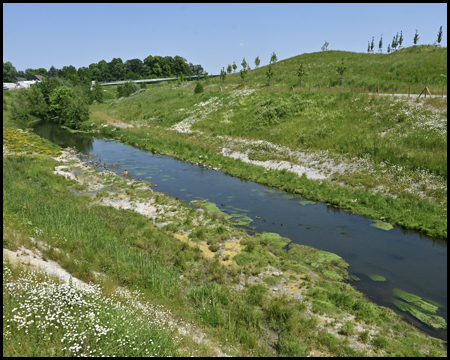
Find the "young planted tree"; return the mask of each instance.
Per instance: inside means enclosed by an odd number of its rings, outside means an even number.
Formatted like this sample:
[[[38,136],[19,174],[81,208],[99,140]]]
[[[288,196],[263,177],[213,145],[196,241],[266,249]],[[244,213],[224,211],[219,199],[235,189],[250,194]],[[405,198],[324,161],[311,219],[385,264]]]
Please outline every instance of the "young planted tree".
[[[382,44],[383,46],[382,38],[382,34],[379,42],[379,52],[382,53]]]
[[[394,49],[396,48],[395,36],[394,36],[392,41],[391,48]]]
[[[399,44],[399,36],[398,31],[395,37],[395,48],[397,48]]]
[[[233,69],[232,70],[232,65],[230,64],[228,64],[227,69],[227,73],[230,74],[232,73]]]
[[[439,45],[440,47],[441,40],[442,42],[443,30],[443,26],[441,26],[437,35],[437,42]]]
[[[372,37],[372,41],[370,47],[371,52],[373,53],[374,45],[374,37]]]
[[[220,75],[220,77],[222,81],[222,85],[224,85],[224,83],[227,73],[224,68],[224,66],[221,70]]]
[[[203,78],[206,84],[208,78],[208,74],[209,76],[208,72],[205,71],[203,74]]]
[[[387,49],[388,55],[391,51],[391,46],[392,45],[388,44]]]
[[[245,85],[245,78],[247,74],[247,69],[248,65],[244,57],[243,60],[241,64],[243,68],[243,70],[240,70],[240,75],[243,81],[243,85]]]
[[[418,32],[416,28],[416,32],[413,40],[414,44],[414,46],[418,46],[417,45],[419,38]]]
[[[237,68],[237,66],[234,61],[232,66],[233,70],[233,74],[236,70]]]
[[[258,68],[259,64],[260,66],[260,61],[259,56],[257,56],[254,63],[255,63],[256,68]]]
[[[270,60],[270,64],[274,64],[273,65],[277,62],[278,59],[274,51],[273,54],[271,56]]]
[[[342,60],[341,65],[338,66],[337,71],[340,76],[341,81],[341,85],[343,85],[343,75],[347,68],[344,64],[344,60],[342,57]]]
[[[306,74],[306,70],[303,66],[303,63],[300,63],[300,65],[296,72],[295,73],[299,78],[300,82],[300,86],[302,86],[303,82],[303,78]]]
[[[402,46],[403,40],[404,40],[403,37],[402,32],[401,30],[400,36],[398,42],[399,46],[399,50]]]
[[[367,52],[370,53],[370,41],[368,41],[368,45]]]
[[[329,44],[325,39],[325,42],[321,48],[322,51],[324,51],[328,50],[328,46]]]
[[[269,65],[266,72],[266,77],[268,78],[269,82],[269,86],[271,86],[271,80],[273,77],[274,73],[272,68],[272,64],[269,64]]]

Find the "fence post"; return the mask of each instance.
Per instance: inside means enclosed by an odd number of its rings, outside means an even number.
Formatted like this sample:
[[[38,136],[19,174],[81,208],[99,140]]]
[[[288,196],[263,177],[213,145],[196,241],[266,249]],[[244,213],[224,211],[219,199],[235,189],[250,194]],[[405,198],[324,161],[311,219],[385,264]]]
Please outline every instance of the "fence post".
[[[395,92],[395,87],[393,87],[392,95],[394,96]]]
[[[408,97],[410,97],[410,87],[412,86],[409,86],[408,93]]]
[[[377,86],[377,95],[379,95],[379,86]]]
[[[444,86],[442,89],[442,98],[444,98]]]

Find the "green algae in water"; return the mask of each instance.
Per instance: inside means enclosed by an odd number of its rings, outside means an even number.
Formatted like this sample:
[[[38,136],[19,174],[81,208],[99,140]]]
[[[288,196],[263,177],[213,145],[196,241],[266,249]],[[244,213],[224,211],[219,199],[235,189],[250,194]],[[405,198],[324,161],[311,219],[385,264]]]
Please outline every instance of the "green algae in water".
[[[395,227],[389,223],[380,221],[373,222],[375,223],[370,224],[370,226],[378,228],[384,230],[388,231]]]
[[[323,275],[333,280],[349,279],[349,275],[347,271],[348,263],[338,255],[330,252],[320,250],[304,245],[295,244],[291,243],[289,249],[288,254],[289,258],[297,262],[306,262],[317,270],[321,271]]]
[[[413,316],[419,320],[432,327],[436,329],[446,329],[447,325],[445,319],[439,316],[431,314],[428,314],[421,309],[411,304],[398,300],[393,300],[394,305],[403,311],[408,312]]]
[[[303,206],[310,204],[316,204],[316,202],[305,200],[301,201],[298,203]]]
[[[397,288],[395,288],[392,290],[392,294],[397,297],[409,303],[421,300],[422,298],[418,296],[407,292]]]
[[[374,281],[381,282],[387,281],[388,280],[384,277],[379,275],[373,274],[368,274],[367,276],[372,280]]]
[[[212,211],[216,212],[221,213],[221,212],[215,203],[207,201],[208,200],[196,200],[191,202],[191,204],[195,206],[198,206],[207,211]]]
[[[240,212],[246,213],[246,215],[249,211],[250,210],[242,209],[232,206],[228,205],[226,206],[228,211],[228,209],[234,210]]]
[[[234,214],[232,215],[226,216],[225,218],[230,224],[235,225],[244,225],[242,226],[248,225],[253,221],[251,218],[245,215]]]
[[[180,191],[186,191],[188,189],[180,189]]]
[[[287,194],[283,195],[283,198],[286,199],[294,199],[299,197],[298,195],[290,194]]]
[[[287,244],[291,242],[289,238],[284,238],[280,235],[276,233],[266,232],[265,232],[260,235],[263,242],[265,242],[269,244],[273,247],[277,249],[281,249],[285,247]]]
[[[277,193],[278,191],[271,189],[267,189],[266,192],[273,193]]]
[[[350,275],[350,278],[354,281],[360,281],[360,278],[354,275]]]
[[[438,311],[439,305],[435,303],[435,304],[429,302],[416,295],[407,292],[396,288],[392,290],[392,294],[397,297],[409,303],[412,303],[414,306],[426,311],[427,312],[431,313],[435,313]]]

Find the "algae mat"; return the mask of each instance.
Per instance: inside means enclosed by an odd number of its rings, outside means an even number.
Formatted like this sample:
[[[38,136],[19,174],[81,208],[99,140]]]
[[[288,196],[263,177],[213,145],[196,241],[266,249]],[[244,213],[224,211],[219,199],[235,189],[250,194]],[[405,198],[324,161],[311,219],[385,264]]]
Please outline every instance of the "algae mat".
[[[435,314],[439,308],[439,304],[433,302],[427,301],[418,296],[414,294],[409,293],[403,290],[396,288],[392,290],[392,295],[397,298],[393,300],[394,305],[398,308],[403,311],[408,312],[413,316],[419,320],[436,329],[446,329],[447,325],[445,319]]]

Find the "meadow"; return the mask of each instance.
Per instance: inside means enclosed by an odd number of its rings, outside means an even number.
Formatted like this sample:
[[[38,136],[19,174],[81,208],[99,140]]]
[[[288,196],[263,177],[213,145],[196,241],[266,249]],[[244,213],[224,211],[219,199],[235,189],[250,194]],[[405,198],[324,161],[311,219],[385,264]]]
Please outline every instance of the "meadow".
[[[54,260],[76,278],[92,284],[88,291],[81,290],[3,260],[3,356],[70,356],[74,355],[147,356],[209,356],[221,353],[237,356],[364,356],[446,356],[446,349],[442,341],[423,334],[390,309],[376,305],[346,282],[348,264],[336,255],[299,245],[284,249],[289,240],[272,233],[250,235],[225,223],[208,203],[200,213],[167,195],[141,191],[145,200],[167,207],[172,222],[160,228],[159,222],[168,223],[169,216],[162,214],[156,223],[134,211],[96,204],[103,196],[76,195],[73,189],[81,191],[87,186],[53,173],[62,149],[22,129],[31,125],[14,122],[9,114],[15,93],[4,94],[3,109],[4,158],[3,163],[3,247],[12,250],[40,247],[44,259]],[[358,54],[333,51],[302,55],[276,63],[272,86],[267,86],[263,68],[249,71],[244,88],[238,74],[229,75],[222,86],[220,79],[206,80],[204,93],[194,94],[195,83],[172,83],[152,85],[126,98],[116,99],[115,87],[104,87],[104,102],[90,105],[90,119],[82,124],[82,131],[98,131],[134,145],[225,172],[352,211],[446,239],[447,176],[446,99],[400,100],[366,94],[380,82],[400,88],[427,83],[434,93],[444,86],[438,73],[446,74],[446,49],[422,46],[404,49],[393,54]],[[328,179],[319,181],[284,170],[270,170],[225,156],[224,148],[247,154],[251,160],[301,162],[296,150],[314,157],[315,169],[326,172],[326,164],[346,164],[344,173],[330,170]],[[211,341],[199,344],[171,324],[189,324],[205,333]],[[348,68],[344,87],[335,86],[335,66],[345,54]],[[128,196],[138,197],[138,185],[105,178],[104,183],[125,190]],[[311,72],[300,90],[292,73],[302,60]],[[239,251],[228,259],[217,251],[231,241]],[[283,286],[292,290],[294,297],[276,290]],[[446,327],[439,318],[421,318]],[[409,300],[415,294],[399,294]],[[433,311],[433,305],[417,302]]]

